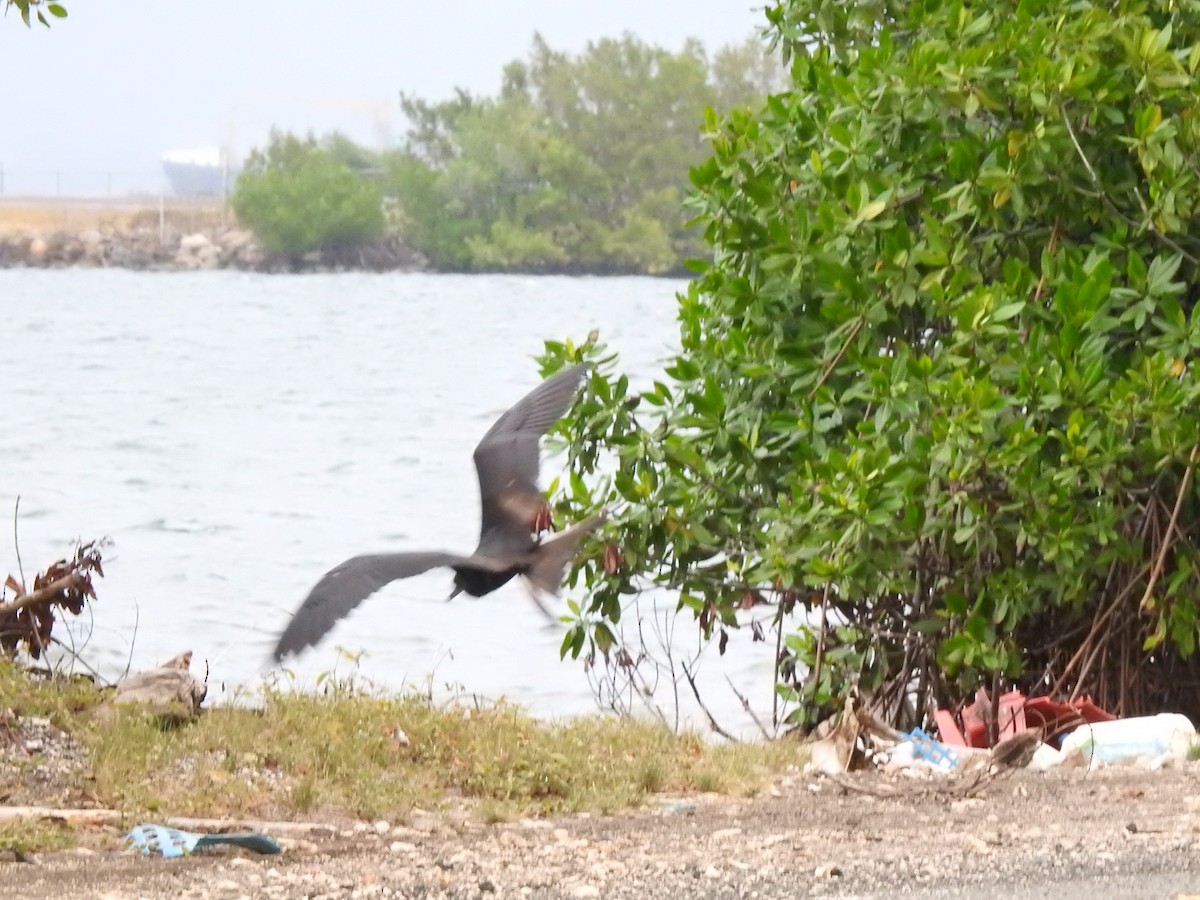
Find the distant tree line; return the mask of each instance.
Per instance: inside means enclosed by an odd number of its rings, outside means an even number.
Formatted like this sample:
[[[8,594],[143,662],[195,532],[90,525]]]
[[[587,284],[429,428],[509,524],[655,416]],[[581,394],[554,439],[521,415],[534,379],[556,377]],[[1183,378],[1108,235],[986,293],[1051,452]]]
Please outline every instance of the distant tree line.
[[[689,172],[710,154],[703,133],[716,127],[713,113],[754,105],[786,83],[780,64],[753,39],[708,55],[698,42],[688,41],[678,53],[651,46],[631,36],[597,41],[576,57],[555,51],[536,35],[527,61],[514,61],[505,68],[498,97],[478,97],[460,90],[454,98],[437,104],[403,94],[400,100],[411,126],[401,148],[383,152],[371,151],[336,133],[319,140],[274,132],[267,147],[253,152],[235,187],[232,206],[239,217],[273,251],[296,256],[315,250],[340,252],[396,236],[440,270],[665,274],[681,270],[686,259],[700,252],[702,234],[688,227],[684,202]]]

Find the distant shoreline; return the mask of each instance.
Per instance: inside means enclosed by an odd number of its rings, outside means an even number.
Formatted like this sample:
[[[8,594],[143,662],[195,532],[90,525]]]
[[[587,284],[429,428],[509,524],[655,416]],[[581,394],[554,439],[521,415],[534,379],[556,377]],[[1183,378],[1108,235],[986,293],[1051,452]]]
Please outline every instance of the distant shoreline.
[[[121,268],[146,271],[187,271],[228,269],[274,273],[370,271],[427,272],[424,258],[392,240],[335,253],[316,251],[294,258],[265,251],[248,231],[234,227],[216,229],[203,229],[187,233],[172,232],[162,238],[154,229],[116,230],[85,229],[81,230],[34,231],[0,234],[0,269],[25,268],[55,269],[70,268]]]
[[[372,272],[433,272],[424,256],[393,237],[335,252],[311,252],[295,258],[265,250],[250,231],[240,226],[226,204],[220,198],[168,199],[151,197],[101,198],[20,197],[0,196],[0,269],[120,268],[143,271],[189,271],[226,269],[269,273]],[[476,274],[557,275],[584,277],[659,277],[669,279],[690,278],[693,274],[681,266],[655,275],[634,271],[594,270],[566,265],[547,270],[487,270]]]
[[[294,258],[264,250],[251,232],[240,227],[220,199],[158,201],[154,198],[26,198],[0,198],[0,268],[62,268],[75,267],[120,268],[151,271],[188,271],[212,269],[231,269],[267,272],[376,271],[425,271],[425,259],[393,239],[337,252],[313,252]]]

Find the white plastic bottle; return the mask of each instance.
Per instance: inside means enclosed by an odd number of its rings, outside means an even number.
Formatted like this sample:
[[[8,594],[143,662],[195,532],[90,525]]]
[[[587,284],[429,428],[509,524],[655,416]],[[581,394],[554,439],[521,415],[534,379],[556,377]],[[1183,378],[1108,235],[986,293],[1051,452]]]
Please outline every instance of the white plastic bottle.
[[[1121,719],[1081,725],[1062,740],[1061,752],[1064,757],[1077,750],[1082,752],[1084,760],[1108,763],[1134,760],[1146,757],[1155,759],[1167,756],[1185,760],[1196,739],[1196,729],[1186,716],[1176,713],[1163,713],[1159,715]]]

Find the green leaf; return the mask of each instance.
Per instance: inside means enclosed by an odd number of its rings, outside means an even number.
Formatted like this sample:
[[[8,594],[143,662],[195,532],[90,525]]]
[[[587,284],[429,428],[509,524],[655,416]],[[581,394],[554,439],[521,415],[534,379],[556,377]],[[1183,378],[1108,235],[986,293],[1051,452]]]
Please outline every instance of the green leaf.
[[[576,637],[579,632],[579,627],[577,626],[566,631],[563,638],[560,648],[560,659],[565,659],[566,655],[571,651],[573,658],[577,658],[578,654],[578,650],[574,650]]]
[[[596,642],[597,647],[603,655],[607,656],[612,647],[616,645],[616,639],[606,623],[600,622],[595,625],[593,631],[593,636]]]
[[[864,221],[869,221],[874,219],[884,211],[887,205],[885,201],[881,200],[876,200],[868,203],[863,206],[859,213],[859,218]]]
[[[1148,270],[1147,283],[1149,293],[1153,296],[1165,294],[1172,288],[1172,282],[1182,262],[1182,256],[1178,254],[1167,256],[1157,256],[1152,260]]]
[[[1016,301],[999,307],[990,316],[991,321],[997,323],[1007,321],[1019,315],[1026,305],[1024,301]]]

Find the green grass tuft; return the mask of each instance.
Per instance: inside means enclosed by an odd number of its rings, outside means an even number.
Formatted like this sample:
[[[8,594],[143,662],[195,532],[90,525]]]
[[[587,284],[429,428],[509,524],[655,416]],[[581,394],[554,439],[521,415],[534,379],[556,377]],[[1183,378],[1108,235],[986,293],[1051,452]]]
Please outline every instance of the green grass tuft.
[[[0,823],[0,849],[22,854],[38,851],[48,851],[68,849],[77,844],[77,833],[70,827],[64,824],[50,823],[38,820],[22,820],[20,821]]]
[[[748,795],[757,792],[772,775],[799,761],[800,749],[791,742],[713,746],[694,734],[676,735],[656,723],[595,715],[548,725],[503,702],[491,706],[437,705],[424,696],[393,696],[327,681],[321,695],[265,689],[258,708],[214,707],[189,724],[167,729],[160,718],[127,706],[94,712],[100,694],[67,682],[28,685],[25,694],[3,689],[17,676],[0,663],[0,706],[13,704],[19,715],[50,715],[87,750],[91,789],[100,801],[129,813],[213,817],[404,819],[411,810],[462,806],[482,821],[497,822],[524,816],[588,810],[606,813],[641,804],[658,792],[721,791]],[[407,746],[395,739],[399,728],[408,736]]]

